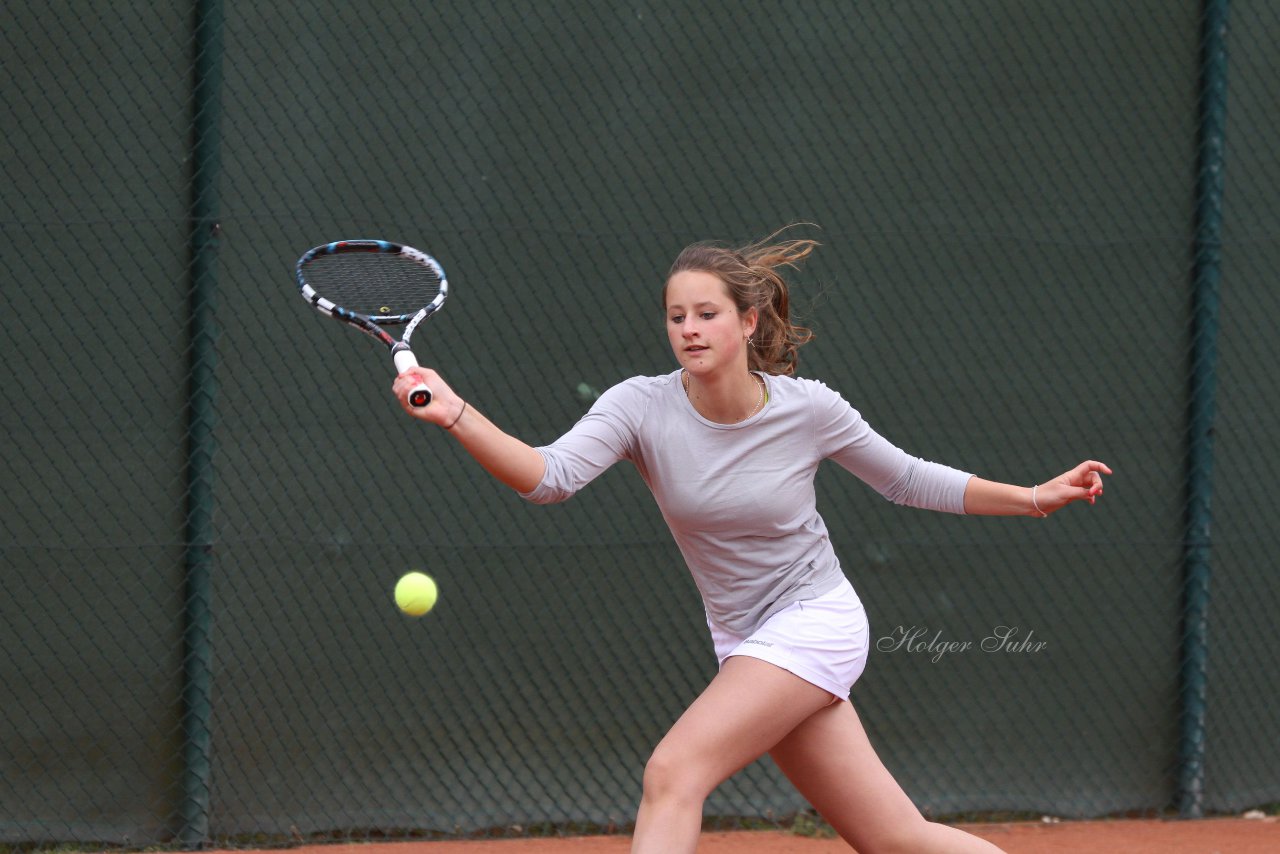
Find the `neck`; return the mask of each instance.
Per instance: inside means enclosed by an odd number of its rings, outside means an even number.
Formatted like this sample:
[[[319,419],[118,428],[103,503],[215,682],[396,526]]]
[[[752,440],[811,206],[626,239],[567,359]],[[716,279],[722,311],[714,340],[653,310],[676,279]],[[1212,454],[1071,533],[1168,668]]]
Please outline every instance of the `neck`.
[[[686,393],[693,406],[704,418],[717,423],[734,423],[745,420],[755,414],[763,407],[764,383],[757,375],[745,370],[698,379],[682,370],[682,381]]]

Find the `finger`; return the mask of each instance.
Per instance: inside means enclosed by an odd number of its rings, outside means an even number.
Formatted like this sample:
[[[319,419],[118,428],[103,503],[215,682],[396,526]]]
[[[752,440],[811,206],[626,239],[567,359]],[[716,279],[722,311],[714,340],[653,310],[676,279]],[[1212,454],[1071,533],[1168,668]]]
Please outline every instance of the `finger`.
[[[412,406],[408,400],[418,382],[414,375],[407,373],[397,377],[393,384],[392,391],[394,396],[405,411],[415,415],[417,408]]]
[[[1111,469],[1103,463],[1091,460],[1083,462],[1066,474],[1066,481],[1071,484],[1083,486],[1100,494],[1102,490],[1102,473],[1111,474]]]
[[[1099,472],[1108,475],[1113,475],[1112,469],[1103,462],[1092,460],[1088,460],[1081,464],[1078,468],[1083,470],[1097,473]]]
[[[423,382],[429,382],[429,375],[426,369],[419,367],[413,367],[397,375],[393,383],[393,389],[400,393],[400,389],[409,389]]]
[[[1091,487],[1073,487],[1067,499],[1068,502],[1080,500],[1085,500],[1092,504],[1096,501],[1095,495]]]

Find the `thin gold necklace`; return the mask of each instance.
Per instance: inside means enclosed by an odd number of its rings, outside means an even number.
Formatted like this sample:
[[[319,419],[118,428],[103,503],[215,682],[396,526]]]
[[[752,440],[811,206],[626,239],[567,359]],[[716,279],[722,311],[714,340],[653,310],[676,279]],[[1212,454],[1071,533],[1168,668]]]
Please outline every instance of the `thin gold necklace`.
[[[766,384],[763,379],[754,373],[749,372],[750,376],[756,381],[759,386],[759,398],[756,404],[753,408],[747,415],[733,423],[739,423],[753,417],[762,407],[765,401],[765,394]],[[690,391],[690,374],[685,370],[682,374],[682,384],[687,397],[693,403]]]

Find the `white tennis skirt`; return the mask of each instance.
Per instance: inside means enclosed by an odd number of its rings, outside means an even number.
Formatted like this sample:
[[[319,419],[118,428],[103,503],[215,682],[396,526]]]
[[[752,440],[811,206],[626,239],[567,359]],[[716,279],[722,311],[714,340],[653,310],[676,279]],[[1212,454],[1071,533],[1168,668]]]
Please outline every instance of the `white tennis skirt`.
[[[831,693],[839,700],[845,699],[865,668],[870,648],[869,623],[862,603],[847,578],[833,590],[816,598],[794,603],[769,617],[754,633],[746,637],[734,635],[709,623],[716,654],[721,666],[732,655],[748,656],[774,664]]]

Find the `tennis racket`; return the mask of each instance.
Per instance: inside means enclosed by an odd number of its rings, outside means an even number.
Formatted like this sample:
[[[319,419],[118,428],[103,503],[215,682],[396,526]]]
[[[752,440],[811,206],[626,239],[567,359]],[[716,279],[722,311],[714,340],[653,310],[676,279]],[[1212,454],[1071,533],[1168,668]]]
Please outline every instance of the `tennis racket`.
[[[296,263],[296,280],[301,296],[316,309],[380,341],[389,348],[398,374],[418,365],[410,346],[410,338],[420,323],[441,308],[447,296],[448,286],[443,268],[433,257],[414,248],[382,240],[344,240],[316,246],[302,255]],[[420,383],[411,390],[408,399],[413,407],[426,407],[432,400],[431,389]],[[385,327],[406,326],[399,341],[387,332]]]

